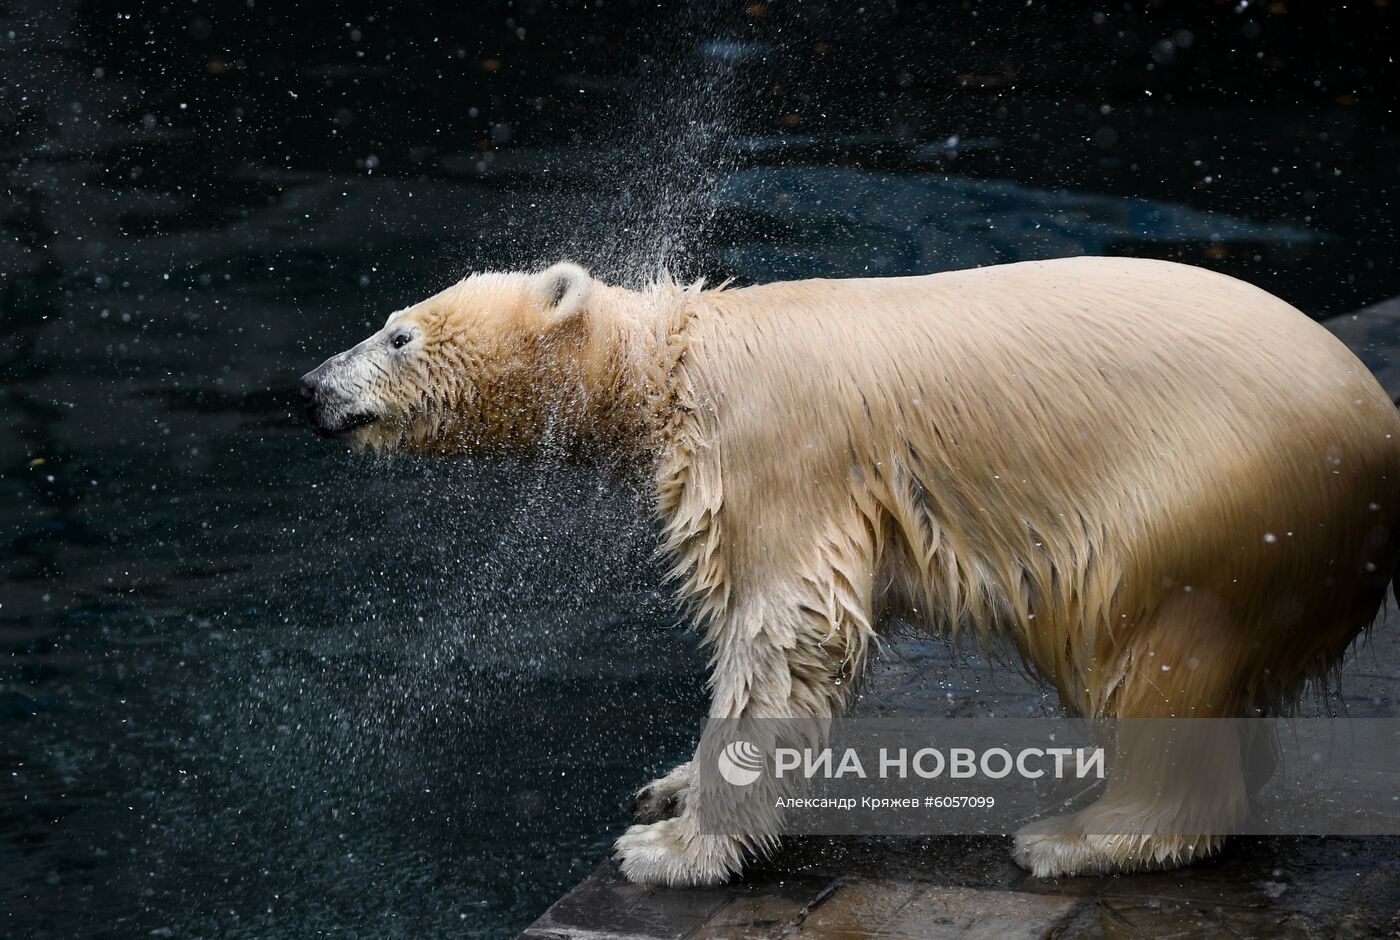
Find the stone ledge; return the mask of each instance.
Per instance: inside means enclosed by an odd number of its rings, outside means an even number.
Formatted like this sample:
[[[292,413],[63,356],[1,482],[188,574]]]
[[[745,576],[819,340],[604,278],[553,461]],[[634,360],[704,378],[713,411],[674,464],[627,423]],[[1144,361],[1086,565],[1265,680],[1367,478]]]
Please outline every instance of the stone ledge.
[[[1083,903],[1076,897],[858,876],[762,878],[720,888],[687,891],[647,888],[629,884],[611,861],[593,873],[523,933],[522,940],[730,940],[773,937],[842,940],[877,937],[892,940],[939,940],[953,937],[992,940],[1035,940],[1046,936]]]
[[[1007,837],[801,838],[786,840],[780,855],[729,886],[694,890],[651,889],[627,883],[613,862],[607,861],[520,935],[527,940],[906,940],[913,938],[1056,938],[1203,936],[1358,938],[1400,935],[1400,836],[1369,837],[1237,837],[1219,857],[1182,870],[1126,876],[1036,880],[1010,862]]]
[[[1340,315],[1321,322],[1347,345],[1377,377],[1393,399],[1400,398],[1400,296],[1367,307],[1353,313]]]

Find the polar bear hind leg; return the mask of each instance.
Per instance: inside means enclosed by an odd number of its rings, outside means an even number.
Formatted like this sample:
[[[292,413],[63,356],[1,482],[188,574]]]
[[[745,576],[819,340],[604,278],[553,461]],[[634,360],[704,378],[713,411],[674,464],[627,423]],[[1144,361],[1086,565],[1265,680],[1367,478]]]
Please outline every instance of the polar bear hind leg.
[[[1112,733],[1106,786],[1102,797],[1077,813],[1044,819],[1025,826],[1015,834],[1014,860],[1039,878],[1159,870],[1183,866],[1216,853],[1248,815],[1248,790],[1242,750],[1242,688],[1247,687],[1249,642],[1243,642],[1218,613],[1204,605],[1181,605],[1166,609],[1129,645],[1122,683],[1116,691],[1105,728]]]

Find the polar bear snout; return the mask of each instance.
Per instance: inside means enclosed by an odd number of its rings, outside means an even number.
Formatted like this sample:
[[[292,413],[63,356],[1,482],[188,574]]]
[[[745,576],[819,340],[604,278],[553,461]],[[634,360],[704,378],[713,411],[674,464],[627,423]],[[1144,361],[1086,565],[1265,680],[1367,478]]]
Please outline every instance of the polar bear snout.
[[[377,416],[361,406],[351,397],[344,394],[344,384],[337,372],[341,357],[336,356],[300,378],[298,385],[298,394],[304,406],[308,423],[319,436],[339,436],[377,421]]]
[[[301,377],[298,383],[298,395],[304,405],[309,408],[315,404],[320,381],[318,374],[319,370],[314,370]]]

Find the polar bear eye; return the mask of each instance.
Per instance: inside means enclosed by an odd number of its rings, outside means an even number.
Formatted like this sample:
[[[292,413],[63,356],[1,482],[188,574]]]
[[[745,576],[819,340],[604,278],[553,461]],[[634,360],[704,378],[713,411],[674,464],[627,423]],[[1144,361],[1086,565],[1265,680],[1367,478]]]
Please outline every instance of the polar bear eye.
[[[412,335],[404,331],[393,336],[391,340],[391,344],[394,349],[400,349],[407,345],[412,339]]]

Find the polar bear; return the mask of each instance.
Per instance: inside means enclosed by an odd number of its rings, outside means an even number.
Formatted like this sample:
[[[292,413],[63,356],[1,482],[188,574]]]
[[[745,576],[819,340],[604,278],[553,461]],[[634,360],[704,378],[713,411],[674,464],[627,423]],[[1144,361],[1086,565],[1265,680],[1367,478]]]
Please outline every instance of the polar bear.
[[[1165,261],[1084,257],[902,278],[798,281],[727,290],[661,283],[640,292],[602,284],[569,262],[539,273],[478,274],[390,317],[382,330],[304,376],[300,388],[314,429],[376,451],[625,458],[652,477],[665,547],[712,657],[712,703],[699,755],[729,723],[801,716],[822,722],[848,706],[881,626],[896,615],[947,633],[1006,640],[1074,713],[1095,717],[1228,717],[1288,709],[1309,680],[1323,677],[1377,613],[1396,567],[1400,490],[1400,416],[1365,366],[1324,329],[1281,300],[1240,280]],[[1145,780],[1121,771],[1084,811],[1027,826],[1015,836],[1014,859],[1038,876],[1134,871],[1184,864],[1218,850],[1224,831],[1183,829],[1183,809],[1199,799],[1195,773]],[[635,882],[679,886],[721,883],[774,845],[777,819],[762,785],[719,794],[689,762],[639,791],[634,807],[643,820],[616,840],[621,869]],[[1234,741],[1212,757],[1211,801],[1237,819],[1248,801]],[[717,835],[699,822],[706,800],[729,799],[737,830]]]

